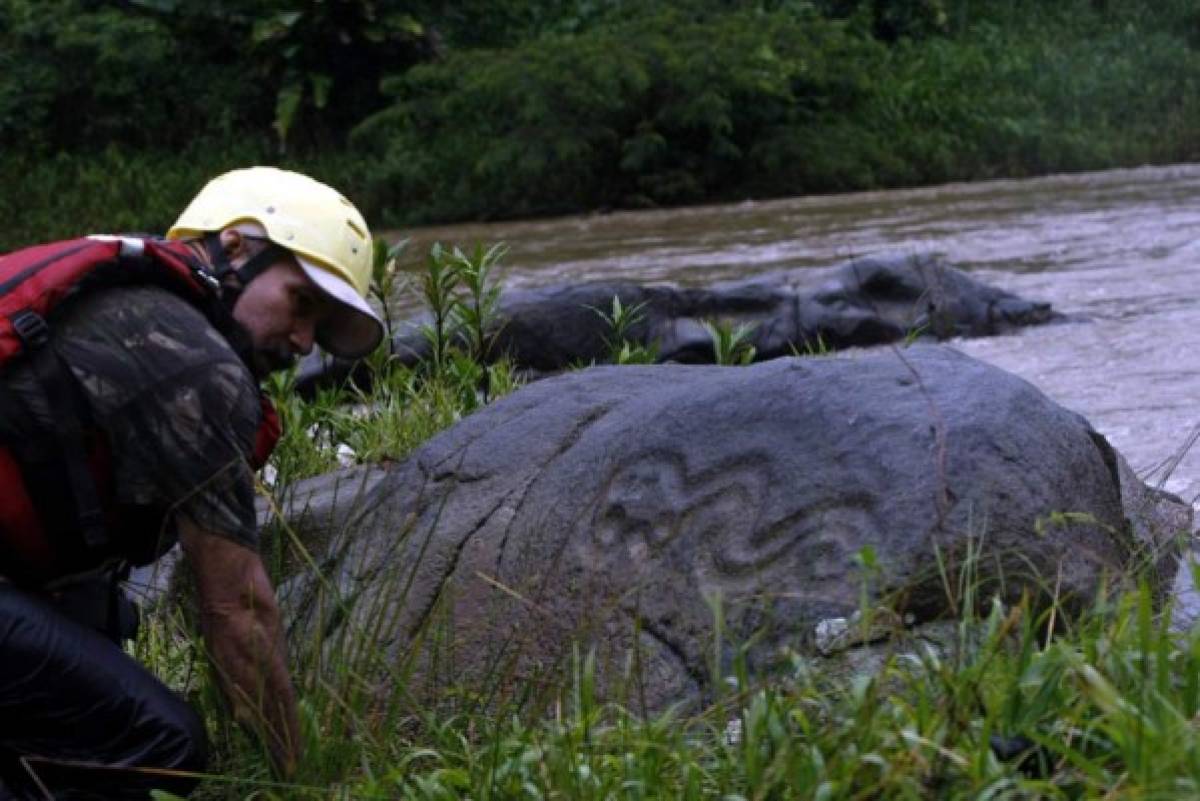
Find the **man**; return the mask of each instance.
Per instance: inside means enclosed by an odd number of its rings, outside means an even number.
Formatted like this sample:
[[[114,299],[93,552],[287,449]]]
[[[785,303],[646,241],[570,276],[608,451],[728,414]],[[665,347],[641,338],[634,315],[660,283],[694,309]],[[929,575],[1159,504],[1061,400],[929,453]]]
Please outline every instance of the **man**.
[[[366,355],[382,341],[382,323],[364,300],[370,277],[372,243],[365,221],[350,203],[328,186],[296,173],[258,166],[221,175],[201,190],[168,233],[169,245],[219,289],[212,309],[148,282],[80,290],[48,318],[48,340],[38,351],[0,367],[0,445],[7,440],[44,534],[32,549],[29,532],[0,532],[0,798],[146,798],[151,787],[186,793],[197,782],[169,771],[195,772],[206,765],[204,725],[190,708],[113,643],[116,603],[71,603],[71,575],[119,561],[144,565],[178,541],[193,572],[206,651],[236,718],[260,734],[282,776],[291,775],[301,751],[295,699],[288,675],[279,612],[257,548],[251,463],[266,431],[257,380],[319,344],[332,354],[350,358]],[[87,450],[90,463],[102,451],[111,467],[92,483],[75,478],[62,431],[75,427],[104,445]],[[86,496],[95,492],[107,520],[120,520],[88,547],[78,537]],[[38,376],[61,368],[77,423],[38,387]],[[109,605],[101,623],[81,621]],[[36,565],[20,556],[34,552],[48,556]]]

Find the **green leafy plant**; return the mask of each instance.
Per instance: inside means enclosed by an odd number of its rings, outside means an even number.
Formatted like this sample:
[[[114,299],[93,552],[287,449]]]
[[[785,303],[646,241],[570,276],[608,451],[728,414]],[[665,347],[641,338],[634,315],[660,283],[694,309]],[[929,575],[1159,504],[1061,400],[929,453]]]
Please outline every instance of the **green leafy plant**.
[[[421,332],[431,348],[430,369],[436,374],[440,374],[445,368],[455,332],[454,327],[457,288],[459,283],[458,261],[439,244],[434,244],[425,261],[426,268],[421,277],[421,293],[433,321],[421,325]]]
[[[322,388],[308,401],[295,394],[295,372],[272,374],[265,387],[281,416],[283,435],[275,450],[265,483],[270,490],[284,492],[294,481],[354,463],[398,460],[434,434],[495,399],[512,392],[519,384],[510,362],[491,353],[500,291],[493,272],[505,250],[499,246],[477,248],[470,254],[434,245],[426,258],[420,285],[431,319],[420,330],[429,347],[425,360],[409,368],[393,357],[388,340],[361,363],[367,377],[363,384]],[[383,309],[389,332],[394,326],[388,307],[400,287],[396,262],[408,244],[406,240],[390,246],[380,240],[374,246],[371,294]]]
[[[473,391],[481,391],[483,403],[487,402],[492,393],[492,345],[500,331],[498,316],[500,293],[494,273],[506,250],[503,245],[477,246],[470,255],[456,247],[446,249],[436,243],[431,249],[422,278],[422,293],[432,318],[431,322],[422,325],[421,331],[431,349],[430,367],[436,375],[450,375],[460,383],[474,377]],[[462,351],[461,358],[454,353],[457,348]]]
[[[757,350],[750,341],[757,325],[752,323],[735,325],[731,322],[706,320],[701,323],[711,338],[715,363],[719,365],[749,365],[754,359]]]
[[[494,272],[507,250],[506,245],[498,244],[486,248],[479,243],[470,255],[456,248],[452,252],[459,282],[463,290],[454,307],[455,322],[466,341],[466,354],[478,363],[485,363],[491,355],[492,344],[500,332],[498,321],[500,289],[495,280]]]
[[[390,343],[395,333],[390,306],[399,288],[399,273],[397,267],[399,260],[409,245],[409,239],[400,239],[392,245],[380,237],[373,240],[371,280],[369,287],[369,295],[375,299],[383,314],[386,338]]]
[[[928,325],[916,325],[910,327],[906,332],[901,346],[907,348],[918,342],[924,336],[928,333]]]
[[[248,34],[251,51],[267,82],[276,87],[272,125],[282,149],[299,121],[323,130],[337,130],[349,119],[381,103],[377,88],[381,70],[417,61],[424,50],[427,33],[424,25],[404,9],[404,5],[386,0],[343,0],[326,3],[262,2]]]
[[[608,350],[608,358],[611,363],[620,365],[633,364],[651,364],[657,362],[657,349],[652,345],[646,345],[635,341],[631,331],[644,320],[646,304],[645,300],[630,306],[623,305],[619,295],[613,294],[610,311],[589,307],[595,313],[605,322],[609,330],[604,340]]]
[[[817,357],[830,355],[834,349],[830,347],[824,338],[823,332],[817,331],[813,339],[805,338],[799,347],[794,343],[790,343],[791,351],[794,356],[800,356]]]

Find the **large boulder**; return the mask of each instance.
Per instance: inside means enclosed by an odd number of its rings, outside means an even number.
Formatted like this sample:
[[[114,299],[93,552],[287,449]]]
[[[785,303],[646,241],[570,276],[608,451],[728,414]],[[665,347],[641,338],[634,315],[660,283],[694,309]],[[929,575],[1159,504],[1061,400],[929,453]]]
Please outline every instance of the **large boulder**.
[[[627,309],[638,308],[641,319],[627,332],[631,342],[653,348],[660,362],[712,363],[714,349],[704,321],[754,326],[750,339],[759,361],[810,351],[890,343],[912,336],[941,340],[962,336],[987,336],[1061,319],[1048,303],[1027,300],[980,282],[931,253],[858,258],[825,272],[808,269],[782,271],[704,288],[650,285],[619,281],[568,284],[505,292],[495,325],[493,355],[506,354],[516,366],[543,373],[608,359],[612,333],[599,312],[610,313],[614,297]],[[401,323],[391,346],[401,362],[412,364],[428,356],[429,342],[419,331],[427,318]],[[352,366],[343,362],[327,362],[316,354],[303,362],[297,386],[307,392],[324,383],[344,379]]]
[[[784,648],[815,654],[831,620],[850,619],[865,601],[914,626],[947,617],[972,599],[1061,599],[1069,610],[1137,574],[1164,591],[1176,570],[1175,534],[1190,524],[1190,508],[1141,484],[1100,434],[1025,381],[941,345],[824,358],[781,359],[745,368],[676,365],[595,368],[537,382],[436,436],[404,463],[338,478],[354,514],[329,509],[316,516],[343,524],[320,526],[322,545],[314,550],[322,575],[301,571],[282,588],[295,633],[321,631],[331,644],[345,631],[365,632],[397,674],[419,676],[428,692],[444,683],[488,696],[539,675],[553,682],[575,644],[596,651],[603,686],[612,692],[629,664],[640,678],[637,697],[651,708],[704,696],[731,646],[743,644],[751,670],[768,672]],[[307,505],[303,489],[293,499],[293,516]],[[310,485],[331,498],[327,478]]]

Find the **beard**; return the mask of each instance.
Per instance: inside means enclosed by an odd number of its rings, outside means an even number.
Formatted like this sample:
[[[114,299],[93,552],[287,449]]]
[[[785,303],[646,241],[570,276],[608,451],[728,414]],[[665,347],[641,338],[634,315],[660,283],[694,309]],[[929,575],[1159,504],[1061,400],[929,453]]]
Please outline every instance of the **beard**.
[[[255,378],[260,381],[266,378],[271,373],[290,369],[296,362],[296,356],[290,350],[282,348],[254,348],[251,355],[251,365]]]

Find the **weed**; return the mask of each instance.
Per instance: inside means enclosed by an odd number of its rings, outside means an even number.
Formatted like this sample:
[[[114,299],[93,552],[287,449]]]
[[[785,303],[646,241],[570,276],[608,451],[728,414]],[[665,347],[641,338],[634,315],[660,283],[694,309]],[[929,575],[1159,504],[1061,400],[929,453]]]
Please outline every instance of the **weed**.
[[[377,238],[373,241],[371,282],[369,286],[369,293],[376,301],[382,310],[385,327],[385,336],[390,342],[396,330],[391,316],[390,301],[397,291],[397,262],[409,244],[409,239],[402,239],[394,244],[389,244],[381,238]]]
[[[828,345],[822,332],[818,331],[813,339],[804,338],[800,347],[791,342],[791,350],[793,355],[798,357],[803,356],[814,357],[827,356],[834,352],[834,349]]]
[[[630,306],[623,305],[619,295],[613,294],[610,312],[588,306],[594,312],[607,324],[609,331],[604,340],[609,352],[608,358],[611,363],[620,365],[633,364],[650,364],[657,361],[657,349],[652,345],[641,344],[633,334],[633,329],[644,321],[647,302],[643,301]]]
[[[754,359],[757,350],[751,343],[750,339],[758,325],[750,323],[734,325],[730,322],[705,320],[702,324],[712,340],[715,363],[719,365],[749,365]]]

